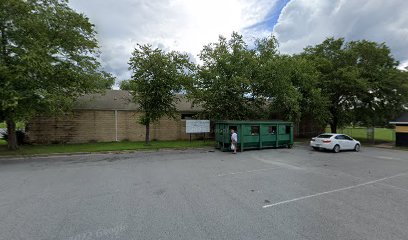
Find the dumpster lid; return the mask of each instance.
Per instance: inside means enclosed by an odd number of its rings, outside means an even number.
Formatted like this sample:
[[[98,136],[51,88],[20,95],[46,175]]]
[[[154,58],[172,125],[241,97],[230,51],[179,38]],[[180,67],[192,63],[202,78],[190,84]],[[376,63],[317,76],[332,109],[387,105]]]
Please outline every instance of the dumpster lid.
[[[293,125],[293,122],[290,122],[278,120],[270,120],[272,121],[262,120],[258,121],[254,120],[247,121],[243,120],[220,120],[222,121],[217,121],[214,123],[219,124],[255,124],[284,124]]]

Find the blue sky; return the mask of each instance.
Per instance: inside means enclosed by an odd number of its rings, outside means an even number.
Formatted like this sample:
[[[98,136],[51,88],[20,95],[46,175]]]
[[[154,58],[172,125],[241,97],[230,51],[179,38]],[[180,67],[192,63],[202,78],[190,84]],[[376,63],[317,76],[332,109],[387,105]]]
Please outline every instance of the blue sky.
[[[368,1],[354,0],[193,0],[86,0],[70,0],[70,5],[79,11],[87,15],[96,26],[101,47],[101,57],[104,68],[115,75],[118,81],[129,78],[130,74],[128,70],[127,62],[133,49],[137,43],[148,43],[166,50],[176,50],[188,53],[195,61],[203,45],[217,41],[219,34],[228,37],[234,30],[240,33],[249,41],[273,34],[278,38],[281,53],[290,54],[300,52],[304,47],[322,42],[327,37],[344,37],[348,40],[366,39],[379,42],[385,42],[391,49],[395,57],[404,65],[408,65],[408,48],[406,42],[408,38],[408,0],[372,0]]]
[[[279,18],[284,7],[288,4],[290,0],[280,0],[275,3],[274,7],[272,7],[265,17],[260,21],[251,26],[247,27],[246,30],[255,30],[272,31]]]

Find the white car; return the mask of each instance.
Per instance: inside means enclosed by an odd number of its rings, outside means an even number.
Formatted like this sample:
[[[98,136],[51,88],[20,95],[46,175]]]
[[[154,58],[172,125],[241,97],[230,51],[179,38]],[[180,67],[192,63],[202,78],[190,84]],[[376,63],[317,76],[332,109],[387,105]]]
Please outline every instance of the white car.
[[[337,153],[342,150],[350,150],[359,151],[361,147],[361,143],[358,141],[344,134],[324,133],[314,138],[310,141],[310,145],[313,149],[318,150],[324,149],[327,150],[331,150],[336,153]]]

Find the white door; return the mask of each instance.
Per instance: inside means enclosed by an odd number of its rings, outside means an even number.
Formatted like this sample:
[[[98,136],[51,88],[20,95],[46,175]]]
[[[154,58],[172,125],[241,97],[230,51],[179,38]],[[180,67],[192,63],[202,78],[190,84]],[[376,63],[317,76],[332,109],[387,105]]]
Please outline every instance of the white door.
[[[353,139],[353,138],[350,137],[346,135],[344,135],[345,141],[347,145],[347,149],[351,150],[354,149],[355,145],[355,143]]]
[[[341,151],[342,150],[346,150],[350,149],[349,141],[346,139],[344,135],[337,135],[335,138],[340,146]]]

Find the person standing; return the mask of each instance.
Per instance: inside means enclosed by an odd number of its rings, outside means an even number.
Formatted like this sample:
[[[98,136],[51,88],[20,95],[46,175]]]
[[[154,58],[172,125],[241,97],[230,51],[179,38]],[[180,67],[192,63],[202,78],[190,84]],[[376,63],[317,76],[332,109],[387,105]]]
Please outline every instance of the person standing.
[[[234,152],[232,153],[236,154],[237,148],[237,139],[238,141],[237,133],[233,130],[235,129],[231,129],[231,148]]]

